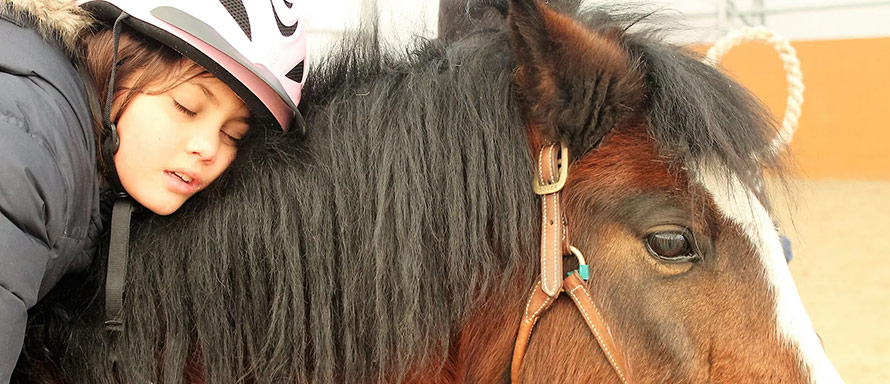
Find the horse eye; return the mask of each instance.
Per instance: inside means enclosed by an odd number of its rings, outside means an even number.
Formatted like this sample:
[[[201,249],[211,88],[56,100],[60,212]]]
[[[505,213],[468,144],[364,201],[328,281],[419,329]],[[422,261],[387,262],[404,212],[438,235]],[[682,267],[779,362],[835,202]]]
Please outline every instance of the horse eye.
[[[696,260],[698,257],[693,250],[692,243],[685,232],[671,231],[659,232],[650,234],[646,239],[646,244],[649,252],[656,258],[662,261],[672,263],[678,263],[692,261]]]

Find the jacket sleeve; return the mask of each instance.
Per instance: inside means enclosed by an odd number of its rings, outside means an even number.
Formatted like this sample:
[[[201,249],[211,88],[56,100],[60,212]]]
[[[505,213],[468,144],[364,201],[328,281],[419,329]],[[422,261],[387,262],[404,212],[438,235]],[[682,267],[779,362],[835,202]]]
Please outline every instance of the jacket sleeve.
[[[65,208],[49,206],[48,201],[58,205],[65,200],[59,196],[67,191],[53,155],[43,139],[32,134],[23,120],[0,111],[0,383],[8,383],[22,348],[27,318],[27,310],[37,302],[40,287],[48,262],[53,256],[53,239],[58,239],[64,226],[64,219],[58,217]]]

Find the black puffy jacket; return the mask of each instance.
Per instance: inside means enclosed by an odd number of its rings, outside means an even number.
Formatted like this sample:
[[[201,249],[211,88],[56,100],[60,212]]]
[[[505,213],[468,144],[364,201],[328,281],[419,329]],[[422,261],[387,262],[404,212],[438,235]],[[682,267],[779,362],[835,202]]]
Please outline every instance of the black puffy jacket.
[[[102,227],[99,211],[99,185],[96,167],[96,156],[88,100],[84,84],[66,52],[70,52],[78,32],[89,23],[68,1],[0,0],[0,383],[7,383],[22,347],[28,310],[66,273],[86,268],[90,264]]]

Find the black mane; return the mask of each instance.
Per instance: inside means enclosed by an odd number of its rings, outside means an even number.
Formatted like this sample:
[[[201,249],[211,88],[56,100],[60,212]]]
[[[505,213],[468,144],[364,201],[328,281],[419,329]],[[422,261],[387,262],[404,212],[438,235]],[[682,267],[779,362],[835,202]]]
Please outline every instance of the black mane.
[[[256,130],[246,139],[232,168],[213,185],[170,217],[145,216],[133,229],[126,302],[128,328],[122,343],[122,377],[173,383],[182,381],[190,353],[205,367],[209,383],[251,378],[259,382],[303,381],[394,382],[422,364],[443,358],[468,312],[495,286],[530,284],[537,269],[538,203],[531,189],[532,168],[527,139],[512,87],[513,58],[505,23],[484,24],[463,39],[449,45],[437,40],[419,42],[413,51],[386,54],[374,33],[350,37],[324,64],[312,72],[303,96],[307,134],[272,135]],[[772,127],[761,107],[740,87],[679,49],[656,41],[646,32],[622,35],[621,42],[647,77],[650,131],[667,159],[680,168],[705,157],[714,157],[741,176],[759,168],[752,155],[764,153]],[[85,276],[70,277],[32,311],[26,357],[32,361],[55,360],[65,377],[92,381],[109,379],[106,337],[101,321],[102,262],[98,262],[79,301],[69,297]],[[581,17],[595,30],[626,29],[626,21],[590,11]],[[160,373],[156,357],[164,361]]]

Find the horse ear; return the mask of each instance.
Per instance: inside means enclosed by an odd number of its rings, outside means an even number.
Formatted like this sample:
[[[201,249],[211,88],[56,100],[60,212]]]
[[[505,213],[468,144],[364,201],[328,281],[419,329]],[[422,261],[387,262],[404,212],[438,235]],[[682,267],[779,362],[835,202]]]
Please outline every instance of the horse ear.
[[[642,107],[645,95],[643,78],[628,54],[620,45],[618,40],[623,32],[614,28],[595,31],[577,22],[568,16],[557,12],[537,0],[511,0],[509,14],[512,49],[517,66],[514,76],[514,81],[527,125],[537,128],[544,139],[551,142],[566,141],[574,154],[580,155],[594,147],[599,140],[632,111]]]

